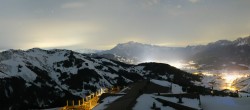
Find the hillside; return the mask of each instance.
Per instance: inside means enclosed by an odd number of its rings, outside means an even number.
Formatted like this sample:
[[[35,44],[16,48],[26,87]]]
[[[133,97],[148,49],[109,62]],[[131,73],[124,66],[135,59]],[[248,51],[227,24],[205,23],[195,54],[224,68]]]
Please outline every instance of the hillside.
[[[101,87],[124,86],[142,79],[154,78],[159,79],[163,79],[171,81],[182,86],[192,86],[194,81],[199,81],[200,77],[188,73],[180,70],[167,64],[155,63],[147,63],[136,65],[130,65],[100,57],[89,57],[89,55],[82,54],[68,50],[44,50],[35,48],[26,51],[20,50],[12,50],[4,51],[0,53],[0,103],[0,107],[4,109],[31,109],[56,107],[65,105],[65,101],[69,99],[79,99],[92,92],[94,92]]]

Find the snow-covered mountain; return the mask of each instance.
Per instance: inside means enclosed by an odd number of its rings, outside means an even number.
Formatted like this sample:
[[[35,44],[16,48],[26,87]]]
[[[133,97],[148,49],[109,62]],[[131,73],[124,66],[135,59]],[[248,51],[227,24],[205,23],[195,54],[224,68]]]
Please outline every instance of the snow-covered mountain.
[[[200,51],[201,51],[203,46],[197,46],[179,47],[170,47],[160,46],[148,44],[144,44],[136,42],[131,41],[131,42],[120,44],[119,44],[110,50],[105,51],[98,54],[112,54],[123,57],[131,59],[134,63],[151,62],[160,62],[164,63],[169,62],[174,62],[182,60],[187,58],[195,54]]]
[[[121,56],[114,54],[108,54],[107,52],[107,54],[100,52],[101,53],[87,54],[88,55],[91,57],[96,57],[96,58],[100,57],[105,58],[116,61],[122,62],[128,64],[137,64],[137,61],[136,63],[135,59],[122,56]]]
[[[233,41],[223,40],[218,41],[213,43],[209,43],[203,50],[194,55],[187,60],[191,60],[194,61],[197,63],[201,65],[203,65],[202,69],[223,69],[232,68],[238,70],[242,70],[248,69],[248,67],[250,64],[250,60],[249,55],[250,57],[250,51],[248,51],[250,48],[250,35],[249,37],[241,38],[239,38]]]
[[[243,92],[250,93],[250,77],[244,77],[246,78],[241,78],[234,81],[233,85],[237,87],[238,89],[239,87],[239,90]]]
[[[248,65],[250,65],[250,52],[248,51],[250,48],[250,36],[243,38],[239,38],[233,41],[225,40],[221,40],[204,45],[200,45],[183,47],[169,47],[138,43],[139,42],[130,42],[119,44],[110,50],[103,51],[96,54],[105,57],[109,59],[120,61],[126,63],[132,64],[136,64],[144,62],[158,62],[167,63],[186,62],[193,61],[197,64],[196,66],[200,69],[225,69],[229,68],[238,69],[248,69]],[[247,66],[241,66],[245,64]]]
[[[248,45],[249,47],[250,43],[250,36],[243,38],[239,38],[234,41],[233,42],[234,45],[241,46]]]
[[[185,59],[192,60],[198,63],[198,64],[213,68],[222,66],[224,67],[246,69],[250,61],[250,52],[248,51],[250,48],[249,42],[250,37],[245,38],[240,38],[234,41],[220,41],[203,46],[173,47],[167,47],[131,42],[123,44],[119,44],[113,49],[95,54],[84,54],[68,50],[60,50],[56,49],[52,50],[44,50],[36,48],[25,51],[21,50],[9,50],[0,52],[0,108],[7,109],[13,109],[17,108],[21,109],[34,108],[42,108],[64,106],[67,99],[78,99],[104,86],[114,86],[118,85],[123,86],[136,81],[149,78],[160,79],[171,81],[184,87],[193,87],[195,92],[201,92],[201,87],[197,89],[193,83],[202,79],[198,76],[187,73],[166,64],[156,63],[146,63],[135,65],[131,65],[143,62],[168,62]],[[238,87],[242,87],[242,91],[249,92],[249,80],[247,79],[236,83]],[[125,62],[131,64],[120,63]]]
[[[75,49],[77,50],[73,50],[76,52],[88,54],[99,53],[97,52],[102,52],[104,50],[100,50],[90,49]]]
[[[213,46],[217,45],[226,46],[230,45],[239,46],[250,45],[250,36],[242,38],[239,38],[233,41],[227,40],[219,40],[215,42],[207,44],[209,45],[213,45]]]
[[[170,80],[179,85],[195,87],[193,83],[200,80],[200,77],[185,72],[165,64],[155,63],[147,63],[136,65],[130,65],[100,57],[91,57],[88,55],[68,50],[44,50],[36,48],[25,51],[21,50],[9,50],[0,53],[0,108],[5,109],[24,109],[33,108],[31,109],[42,108],[64,106],[67,99],[79,99],[92,92],[94,92],[98,89],[104,86],[106,87],[119,85],[123,86],[141,79],[154,78]]]

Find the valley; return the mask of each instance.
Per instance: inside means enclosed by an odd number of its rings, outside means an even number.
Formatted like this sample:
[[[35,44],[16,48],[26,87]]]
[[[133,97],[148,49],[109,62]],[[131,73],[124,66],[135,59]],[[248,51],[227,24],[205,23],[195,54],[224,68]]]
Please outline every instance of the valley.
[[[247,89],[246,91],[244,87],[248,86],[248,84],[246,83],[240,82],[244,79],[245,80],[249,80],[250,76],[250,72],[249,70],[243,71],[237,71],[219,70],[209,70],[197,71],[191,70],[194,72],[191,72],[192,74],[199,75],[203,77],[202,81],[197,83],[197,84],[208,88],[212,88],[216,90],[225,90],[236,91],[249,92]]]
[[[64,49],[55,49],[47,50],[36,48],[25,50],[7,50],[0,53],[0,93],[2,94],[0,100],[1,107],[5,109],[11,108],[12,109],[18,108],[27,109],[40,109],[58,107],[64,107],[67,100],[80,100],[102,88],[119,87],[130,86],[144,80],[150,80],[153,84],[146,86],[152,89],[146,89],[142,94],[133,96],[131,102],[130,108],[141,106],[134,105],[136,100],[148,99],[153,100],[152,97],[155,97],[158,101],[156,105],[159,106],[159,103],[171,103],[171,107],[182,107],[183,105],[176,105],[172,98],[161,100],[163,97],[153,96],[161,86],[168,90],[170,88],[173,90],[158,92],[161,94],[172,94],[176,97],[179,96],[175,94],[192,94],[197,93],[205,97],[209,96],[228,97],[237,97],[246,98],[250,96],[250,72],[248,63],[240,62],[235,60],[219,63],[204,62],[202,63],[196,60],[185,61],[180,55],[190,51],[200,53],[203,47],[169,48],[137,43],[133,42],[129,42],[129,44],[120,44],[111,51],[115,50],[115,53],[108,53],[108,51],[94,51],[97,53],[82,53]],[[153,51],[157,50],[157,52],[148,54],[145,48]],[[188,99],[183,99],[196,103],[195,107],[202,107],[197,105],[197,101]],[[190,58],[195,54],[189,54],[184,58]],[[148,59],[139,61],[138,58],[145,58],[146,55]],[[138,54],[142,51],[137,51],[138,48],[143,51],[143,54]],[[137,93],[140,89],[135,86]],[[216,60],[220,60],[220,56],[217,56]],[[123,99],[121,96],[116,102]],[[126,53],[117,54],[122,51]],[[95,50],[86,50],[92,52]],[[220,47],[226,45],[218,45]],[[172,55],[179,54],[176,56]]]
[[[0,0],[0,110],[250,110],[250,13],[250,0]]]

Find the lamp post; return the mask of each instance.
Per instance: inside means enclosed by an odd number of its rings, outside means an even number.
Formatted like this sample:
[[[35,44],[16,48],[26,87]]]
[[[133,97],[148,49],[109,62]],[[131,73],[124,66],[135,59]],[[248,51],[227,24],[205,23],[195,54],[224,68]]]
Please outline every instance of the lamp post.
[[[172,83],[171,81],[170,89],[171,91],[169,92],[173,93],[172,90]]]
[[[200,94],[198,93],[197,92],[199,102],[199,106],[201,106]]]
[[[66,103],[68,107],[68,99],[66,102]]]
[[[171,82],[170,89],[170,93],[173,93],[172,89],[172,85],[174,76],[173,75],[169,75],[170,80]]]
[[[181,94],[179,94],[179,98],[177,99],[179,99],[178,103],[183,103]]]

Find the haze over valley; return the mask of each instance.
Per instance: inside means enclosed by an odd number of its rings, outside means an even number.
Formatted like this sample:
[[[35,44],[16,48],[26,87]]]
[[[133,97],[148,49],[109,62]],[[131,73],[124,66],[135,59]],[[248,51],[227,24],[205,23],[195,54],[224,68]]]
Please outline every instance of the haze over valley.
[[[0,110],[249,110],[250,106],[250,24],[250,0],[245,0],[0,0]]]

